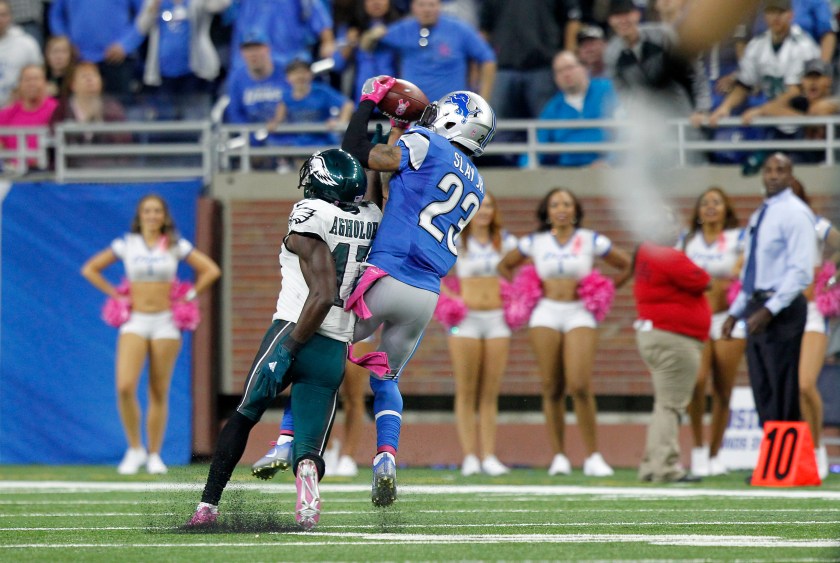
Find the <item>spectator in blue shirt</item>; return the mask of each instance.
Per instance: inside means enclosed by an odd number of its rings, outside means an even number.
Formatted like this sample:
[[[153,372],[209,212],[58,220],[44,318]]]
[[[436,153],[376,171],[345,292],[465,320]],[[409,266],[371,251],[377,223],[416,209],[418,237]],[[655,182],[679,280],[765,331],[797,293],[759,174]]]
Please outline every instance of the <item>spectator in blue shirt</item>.
[[[237,11],[233,32],[232,45],[240,44],[245,34],[258,30],[266,35],[271,52],[272,58],[280,62],[281,68],[296,58],[310,60],[312,56],[312,47],[317,43],[319,47],[318,56],[322,58],[331,57],[335,50],[332,15],[323,2],[315,0],[236,0],[234,4]],[[242,66],[243,61],[240,53],[233,51],[231,67],[233,71]]]
[[[205,118],[209,112],[213,81],[218,77],[220,69],[219,56],[210,38],[210,26],[214,14],[222,12],[230,5],[231,0],[144,0],[143,7],[137,19],[137,27],[143,35],[148,35],[148,43],[143,80],[144,84],[151,89],[158,111],[158,117],[164,119]]]
[[[124,98],[130,94],[133,79],[134,53],[143,41],[143,37],[135,25],[135,19],[141,8],[142,0],[53,0],[49,13],[49,24],[51,35],[67,35],[79,52],[81,60],[97,63],[101,73],[105,92],[115,96],[120,96]]]
[[[766,160],[762,169],[765,197],[763,205],[751,215],[747,231],[749,235],[744,267],[741,272],[742,287],[729,309],[729,314],[722,328],[723,337],[729,339],[738,318],[746,321],[748,371],[760,424],[770,421],[801,421],[798,373],[802,340],[807,314],[807,302],[803,292],[813,279],[816,250],[815,239],[815,218],[809,207],[792,192],[793,166],[789,156],[776,152]]]
[[[617,95],[610,80],[605,78],[589,78],[586,70],[574,54],[569,51],[561,51],[554,57],[553,64],[554,79],[559,91],[545,106],[540,114],[539,119],[551,120],[608,119],[614,116],[618,104]],[[611,136],[608,129],[596,128],[538,129],[538,141],[545,143],[594,143],[608,141]],[[597,166],[606,164],[606,155],[602,153],[586,153],[565,152],[540,155],[540,163],[545,165],[576,166]]]
[[[227,123],[264,123],[267,129],[273,129],[284,117],[277,113],[283,109],[284,90],[287,86],[283,67],[272,59],[267,36],[258,30],[245,35],[240,46],[240,53],[246,65],[233,71],[228,82],[228,94],[230,101],[224,118]]]
[[[335,71],[341,72],[353,66],[353,94],[358,101],[364,83],[369,77],[383,75],[396,76],[396,57],[392,50],[376,45],[369,39],[374,29],[382,29],[398,20],[401,16],[390,0],[364,0],[357,3],[357,8],[346,25],[342,26],[338,32],[337,42],[339,46],[335,53]],[[361,48],[364,43],[368,48]]]
[[[351,100],[330,86],[313,81],[314,75],[306,61],[294,60],[286,68],[286,79],[290,87],[285,93],[280,105],[285,107],[278,110],[275,115],[283,116],[282,123],[325,123],[332,128],[339,124],[348,124],[354,105]],[[273,135],[269,144],[279,144],[303,146],[310,145],[333,145],[340,142],[336,134],[309,133],[297,133],[291,134]]]
[[[387,28],[379,26],[369,39],[394,50],[399,58],[399,77],[415,84],[432,100],[438,100],[446,94],[456,90],[469,90],[477,92],[485,99],[491,99],[496,70],[496,58],[489,44],[470,26],[447,15],[441,15],[441,0],[412,0],[411,15]],[[474,62],[479,65],[478,85],[469,84],[469,66]]]

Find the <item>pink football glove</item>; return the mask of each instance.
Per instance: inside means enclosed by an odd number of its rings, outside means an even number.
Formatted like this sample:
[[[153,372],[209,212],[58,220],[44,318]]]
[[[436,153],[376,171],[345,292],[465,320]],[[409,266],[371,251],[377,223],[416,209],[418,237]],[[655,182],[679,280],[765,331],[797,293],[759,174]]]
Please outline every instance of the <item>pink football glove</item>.
[[[385,75],[381,75],[376,77],[370,78],[363,85],[360,101],[370,100],[377,104],[384,98],[396,82],[396,78]]]
[[[406,121],[400,120],[396,120],[390,117],[390,122],[391,128],[395,128],[399,129],[406,130],[410,127],[410,123]]]

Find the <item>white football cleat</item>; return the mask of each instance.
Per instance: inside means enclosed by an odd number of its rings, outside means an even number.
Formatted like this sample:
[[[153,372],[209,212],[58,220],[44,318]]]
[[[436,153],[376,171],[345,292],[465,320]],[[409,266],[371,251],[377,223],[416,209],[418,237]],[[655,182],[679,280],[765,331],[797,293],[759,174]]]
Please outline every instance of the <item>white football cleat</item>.
[[[271,449],[252,466],[252,475],[260,479],[267,480],[272,478],[279,471],[286,471],[290,466],[290,462],[294,441],[290,440],[283,442],[275,441],[271,442]],[[282,435],[279,439],[283,439]]]
[[[298,496],[295,513],[295,520],[302,529],[308,531],[315,527],[319,521],[321,512],[321,500],[318,485],[319,478],[317,466],[312,459],[304,459],[299,462],[296,477],[296,487]]]
[[[373,464],[372,499],[373,504],[380,507],[389,506],[395,502],[397,493],[396,476],[396,467],[394,455],[385,451],[376,455]]]
[[[565,475],[570,475],[572,471],[571,469],[571,465],[568,459],[564,454],[558,453],[554,457],[547,473],[551,476],[560,474]]]
[[[607,464],[600,453],[596,452],[588,457],[584,462],[583,469],[584,476],[604,477],[613,475],[614,473],[613,469]]]

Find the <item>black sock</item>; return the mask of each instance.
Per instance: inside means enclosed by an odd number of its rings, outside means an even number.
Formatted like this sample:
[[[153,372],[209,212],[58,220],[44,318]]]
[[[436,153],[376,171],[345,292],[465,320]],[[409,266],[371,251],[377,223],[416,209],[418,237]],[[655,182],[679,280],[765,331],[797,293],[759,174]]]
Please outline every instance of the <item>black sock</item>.
[[[236,411],[220,433],[201,500],[206,503],[218,505],[223,491],[229,480],[236,465],[243,455],[251,429],[255,426],[256,422]]]

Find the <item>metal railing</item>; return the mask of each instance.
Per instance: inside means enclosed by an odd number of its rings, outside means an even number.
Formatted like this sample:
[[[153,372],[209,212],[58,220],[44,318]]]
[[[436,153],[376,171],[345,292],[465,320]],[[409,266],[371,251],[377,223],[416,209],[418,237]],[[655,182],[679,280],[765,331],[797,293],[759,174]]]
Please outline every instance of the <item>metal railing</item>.
[[[79,124],[71,122],[56,125],[53,141],[55,152],[55,175],[59,182],[91,180],[97,181],[132,178],[147,180],[157,180],[202,177],[206,182],[211,179],[214,167],[213,134],[210,121],[187,121],[181,122]]]
[[[18,176],[26,174],[31,168],[44,169],[48,167],[48,155],[47,150],[51,136],[48,127],[0,127],[0,161],[3,175]],[[29,147],[29,140],[34,140],[34,147]]]
[[[16,149],[0,149],[4,176],[20,176],[34,169],[53,169],[56,181],[157,180],[200,177],[209,182],[213,174],[220,171],[248,172],[256,168],[274,169],[278,160],[305,157],[318,150],[336,146],[344,129],[344,124],[332,130],[324,124],[283,124],[270,134],[262,125],[225,125],[206,120],[182,122],[129,122],[90,124],[66,123],[58,124],[52,134],[46,127],[22,128],[0,128],[0,139],[16,139]],[[539,156],[563,153],[624,153],[635,146],[624,132],[639,125],[627,120],[500,120],[498,125],[497,141],[490,145],[485,154],[527,156],[527,168],[540,168]],[[835,165],[840,147],[836,128],[840,123],[840,117],[759,118],[752,123],[753,127],[820,127],[824,129],[824,138],[819,140],[789,139],[724,141],[704,139],[687,119],[666,121],[667,134],[657,140],[658,148],[673,149],[674,160],[663,165],[686,166],[695,161],[691,156],[714,151],[745,152],[782,150],[791,152],[808,151],[820,153],[824,165]],[[609,131],[610,141],[599,143],[539,143],[538,130],[603,128]],[[336,143],[313,145],[272,144],[277,135],[310,134],[332,135]],[[743,124],[737,117],[720,121],[720,127],[739,127]],[[505,133],[517,135],[524,140],[507,141]],[[27,138],[36,139],[34,148],[28,147]]]

